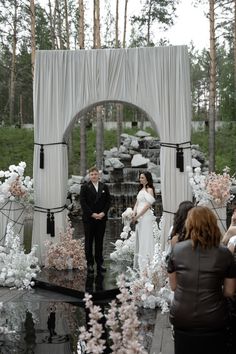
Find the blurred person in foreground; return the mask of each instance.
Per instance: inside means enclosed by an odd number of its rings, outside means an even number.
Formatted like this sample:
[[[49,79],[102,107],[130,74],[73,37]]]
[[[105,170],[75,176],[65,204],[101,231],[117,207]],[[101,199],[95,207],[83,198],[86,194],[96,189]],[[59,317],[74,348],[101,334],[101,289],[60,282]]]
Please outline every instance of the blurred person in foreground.
[[[232,253],[225,246],[220,244],[221,240],[221,232],[217,225],[217,220],[214,214],[208,207],[198,206],[189,210],[185,224],[186,232],[184,241],[176,243],[171,253],[168,263],[168,270],[169,280],[171,288],[174,292],[174,296],[170,311],[170,320],[174,328],[175,354],[210,354],[227,354],[227,340],[226,331],[228,324],[228,315],[225,297],[232,297],[235,290],[235,285],[236,269]]]

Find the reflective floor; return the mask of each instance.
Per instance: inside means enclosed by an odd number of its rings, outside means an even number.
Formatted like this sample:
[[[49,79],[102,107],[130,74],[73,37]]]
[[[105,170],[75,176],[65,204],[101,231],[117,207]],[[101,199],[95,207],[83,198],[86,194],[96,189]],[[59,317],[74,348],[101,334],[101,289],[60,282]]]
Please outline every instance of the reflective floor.
[[[37,289],[29,292],[25,292],[17,298],[17,301],[6,302],[0,309],[0,354],[24,353],[57,354],[70,354],[68,353],[78,354],[83,353],[84,343],[79,340],[79,326],[86,325],[88,318],[88,314],[82,306],[78,306],[75,298],[40,289]],[[155,324],[156,310],[146,310],[139,313],[141,324],[140,332],[143,336],[143,342],[148,351],[150,348]],[[109,333],[105,330],[105,338],[107,343],[108,349],[105,353],[109,353]],[[103,312],[107,311],[109,305],[102,305]]]
[[[102,275],[97,273],[87,276],[86,272],[83,273],[74,271],[62,271],[50,270],[50,272],[43,270],[38,277],[38,281],[45,284],[40,288],[36,287],[33,291],[17,291],[16,296],[11,296],[9,300],[4,299],[4,305],[0,306],[0,354],[26,353],[49,354],[83,354],[84,344],[79,339],[79,326],[87,326],[88,316],[81,300],[85,291],[90,293],[95,297],[97,296],[98,301],[104,312],[108,310],[109,295],[113,299],[117,293],[116,278],[118,274],[122,273],[125,269],[117,269],[115,265],[109,262],[109,254],[114,250],[114,243],[119,236],[122,229],[121,220],[113,220],[108,222],[104,242],[104,256],[108,272]],[[156,317],[156,310],[140,309],[138,314],[141,322],[140,333],[143,338],[143,344],[149,353],[151,347]],[[79,238],[83,237],[83,230],[81,222],[74,222],[75,231],[74,235]],[[30,221],[26,226],[25,234],[26,242],[28,238],[30,247],[31,232],[32,226]],[[109,353],[109,333],[105,329],[104,334],[108,349],[104,353]],[[49,290],[52,284],[54,289]]]

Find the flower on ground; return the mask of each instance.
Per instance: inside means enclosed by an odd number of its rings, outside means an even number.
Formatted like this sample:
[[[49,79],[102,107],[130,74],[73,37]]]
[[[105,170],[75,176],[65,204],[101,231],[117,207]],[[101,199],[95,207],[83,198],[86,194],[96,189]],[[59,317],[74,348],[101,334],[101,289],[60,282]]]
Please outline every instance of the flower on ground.
[[[13,223],[8,223],[4,246],[0,250],[0,285],[10,287],[14,287],[22,289],[30,289],[34,284],[33,280],[36,276],[40,269],[36,255],[36,246],[33,246],[30,253],[26,254],[21,245],[20,238],[19,236],[14,234],[13,227]]]
[[[84,246],[82,241],[78,239],[73,239],[74,230],[68,217],[67,220],[67,225],[65,234],[60,233],[60,241],[56,243],[49,241],[44,242],[46,247],[47,247],[47,251],[45,261],[45,268],[54,268],[58,270],[72,269],[76,269],[83,270],[86,268],[86,262],[85,257]]]

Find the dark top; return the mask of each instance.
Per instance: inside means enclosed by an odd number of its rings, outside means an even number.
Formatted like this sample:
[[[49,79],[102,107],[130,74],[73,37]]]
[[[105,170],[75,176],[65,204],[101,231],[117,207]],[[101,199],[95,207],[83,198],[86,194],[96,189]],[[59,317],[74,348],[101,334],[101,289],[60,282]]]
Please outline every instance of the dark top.
[[[211,330],[222,328],[226,325],[227,318],[222,286],[225,278],[232,278],[236,277],[236,271],[233,256],[229,250],[224,246],[215,247],[204,250],[199,246],[193,251],[191,239],[177,243],[173,248],[168,263],[168,273],[176,272],[177,284],[170,310],[170,321],[177,329],[206,329]]]
[[[107,217],[107,214],[110,206],[111,198],[109,191],[109,190],[106,184],[99,182],[98,185],[98,193],[96,190],[92,182],[89,182],[82,185],[80,193],[80,200],[82,211],[82,218],[84,222],[88,222],[91,221],[91,216],[93,213],[97,213],[104,212],[105,214],[104,218],[102,220],[106,221]]]

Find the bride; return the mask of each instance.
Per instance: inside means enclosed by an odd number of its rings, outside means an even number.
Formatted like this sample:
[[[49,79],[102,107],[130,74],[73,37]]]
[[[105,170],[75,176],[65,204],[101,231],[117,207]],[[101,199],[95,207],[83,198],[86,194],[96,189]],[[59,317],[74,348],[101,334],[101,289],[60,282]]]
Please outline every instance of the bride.
[[[132,223],[136,224],[135,254],[134,255],[134,268],[142,270],[144,269],[148,262],[152,260],[154,252],[154,249],[153,224],[155,217],[151,208],[153,203],[155,202],[155,190],[153,185],[153,181],[151,173],[147,171],[140,173],[139,178],[140,185],[139,185],[137,198],[136,203],[133,210]]]

